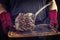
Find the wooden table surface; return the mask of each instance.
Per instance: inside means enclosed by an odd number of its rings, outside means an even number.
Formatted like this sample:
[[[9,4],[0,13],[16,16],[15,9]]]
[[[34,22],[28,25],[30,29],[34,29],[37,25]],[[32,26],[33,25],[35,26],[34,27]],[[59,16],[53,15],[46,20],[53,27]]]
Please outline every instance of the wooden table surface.
[[[30,33],[24,33],[26,34],[22,33],[19,33],[11,31],[8,32],[8,37],[29,37],[40,36],[47,36],[58,35],[60,34],[60,32],[56,32],[56,31],[52,29],[52,31],[50,32],[39,32],[33,31]],[[50,25],[48,24],[40,24],[36,26],[42,26],[43,25],[47,27]]]
[[[32,31],[32,33],[28,33],[24,34],[15,32],[9,31],[8,33],[8,37],[29,37],[40,36],[49,36],[56,35],[60,34],[60,32],[56,33],[57,32],[38,32]]]

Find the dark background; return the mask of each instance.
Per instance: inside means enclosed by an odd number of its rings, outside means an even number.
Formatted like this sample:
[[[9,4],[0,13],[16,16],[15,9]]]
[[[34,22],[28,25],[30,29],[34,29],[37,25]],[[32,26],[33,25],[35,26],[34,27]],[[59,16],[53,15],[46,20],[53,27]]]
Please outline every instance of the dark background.
[[[11,13],[11,18],[12,18],[12,21],[14,21],[14,18],[19,14],[16,12],[15,11],[19,11],[17,9],[19,9],[18,5],[16,6],[17,8],[14,9],[13,11],[13,8],[14,8],[14,4],[17,2],[17,0],[0,0],[1,1],[5,4],[6,7],[5,7],[7,11]],[[47,37],[30,37],[30,38],[18,38],[18,39],[20,39],[20,40],[29,40],[30,39],[30,40],[59,40],[59,35],[56,36],[47,36]],[[0,33],[1,33],[1,36],[0,37],[2,40],[5,40],[5,39],[11,40],[11,39],[14,40],[14,38],[7,38],[7,36],[3,35],[3,33],[2,33],[2,29],[0,28]],[[60,19],[59,19],[60,18],[60,11],[59,10],[60,10],[59,6],[60,7],[59,3],[60,3],[60,0],[56,0],[57,3],[57,6],[58,6],[58,21],[59,21],[59,26],[60,26]],[[36,10],[33,10],[33,9],[32,10],[31,9],[28,12],[32,12],[35,13],[34,11],[38,10],[37,7]],[[27,12],[26,10],[21,9],[22,10],[21,12],[25,11],[25,12]],[[24,1],[22,0],[24,2],[27,1],[27,0]],[[37,22],[40,20],[39,18]],[[60,27],[59,27],[59,29],[58,29],[60,31]],[[19,4],[20,2],[16,4]],[[48,0],[47,2],[49,2]],[[16,40],[17,38],[15,38]],[[39,4],[39,1],[38,4]],[[27,7],[25,6],[27,8]],[[23,7],[25,9],[24,7]],[[43,22],[43,23],[45,23]],[[21,1],[21,0],[20,0]],[[28,4],[27,4],[28,5]],[[27,9],[28,10],[28,9]],[[45,10],[44,10],[45,11]],[[16,13],[17,13],[17,14]],[[15,15],[14,15],[15,14]],[[13,22],[14,23],[14,22]],[[3,39],[4,38],[4,39]]]
[[[46,4],[46,0],[12,0],[14,1],[10,0],[11,7],[11,11],[12,21],[14,25],[14,21],[17,15],[22,12],[25,13],[30,12],[34,14],[38,11],[36,10],[38,10]],[[46,9],[47,11],[47,8],[42,11],[41,12],[37,17],[36,20],[36,24],[49,23],[49,19],[48,19],[47,15],[46,11],[47,13]]]

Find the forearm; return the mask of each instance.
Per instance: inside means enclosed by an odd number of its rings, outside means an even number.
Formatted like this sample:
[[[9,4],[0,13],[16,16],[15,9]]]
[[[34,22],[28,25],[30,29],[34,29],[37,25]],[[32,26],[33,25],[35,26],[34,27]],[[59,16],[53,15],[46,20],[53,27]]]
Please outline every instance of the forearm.
[[[49,13],[50,24],[50,28],[58,28],[58,24],[57,17],[57,6],[55,0],[52,0],[52,2]]]
[[[52,4],[51,5],[50,10],[56,10],[57,12],[57,5],[55,1],[56,0],[52,0]]]
[[[4,12],[0,14],[0,18],[2,23],[2,28],[5,34],[6,34],[8,30],[6,29],[13,27],[12,26],[10,15],[8,12]],[[8,27],[9,28],[7,28],[7,27]]]

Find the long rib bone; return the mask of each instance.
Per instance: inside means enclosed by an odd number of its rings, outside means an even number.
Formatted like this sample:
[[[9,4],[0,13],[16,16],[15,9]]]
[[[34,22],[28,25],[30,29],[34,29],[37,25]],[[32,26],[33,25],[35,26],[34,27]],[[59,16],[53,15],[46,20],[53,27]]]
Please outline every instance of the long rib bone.
[[[51,5],[52,2],[48,3],[47,5],[45,5],[35,13],[35,17],[44,9],[50,5]]]

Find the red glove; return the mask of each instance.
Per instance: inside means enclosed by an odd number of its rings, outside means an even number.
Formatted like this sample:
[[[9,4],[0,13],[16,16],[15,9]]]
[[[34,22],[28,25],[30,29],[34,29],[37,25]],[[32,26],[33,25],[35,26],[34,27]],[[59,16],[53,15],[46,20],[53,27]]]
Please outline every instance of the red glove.
[[[0,14],[0,19],[2,23],[2,28],[5,34],[7,34],[7,29],[5,28],[9,27],[13,27],[12,26],[10,15],[8,12],[2,12],[4,13]]]
[[[56,27],[57,28],[58,28],[58,24],[57,15],[57,11],[55,10],[50,10],[49,12],[50,24],[50,28],[54,28],[54,24]]]

